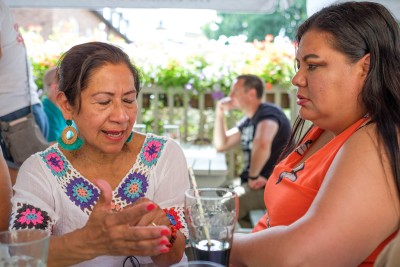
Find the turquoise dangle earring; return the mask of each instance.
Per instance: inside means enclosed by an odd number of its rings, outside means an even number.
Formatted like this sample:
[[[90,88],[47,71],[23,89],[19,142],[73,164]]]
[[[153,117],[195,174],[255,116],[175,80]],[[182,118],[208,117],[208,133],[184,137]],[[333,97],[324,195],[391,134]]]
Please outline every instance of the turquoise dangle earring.
[[[133,131],[132,131],[125,143],[129,143],[132,139],[133,135]]]
[[[72,120],[66,120],[67,125],[62,132],[61,137],[57,138],[58,143],[63,149],[71,151],[72,150],[76,150],[80,148],[83,144],[83,141],[78,136],[77,130],[72,126]]]

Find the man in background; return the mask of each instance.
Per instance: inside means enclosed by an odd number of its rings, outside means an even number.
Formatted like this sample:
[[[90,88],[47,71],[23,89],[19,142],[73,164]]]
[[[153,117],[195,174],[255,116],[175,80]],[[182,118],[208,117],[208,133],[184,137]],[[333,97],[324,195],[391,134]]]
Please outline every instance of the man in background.
[[[61,136],[61,134],[66,124],[61,111],[58,106],[56,98],[58,90],[58,77],[56,74],[56,68],[51,66],[46,72],[43,78],[43,82],[44,90],[46,95],[42,98],[43,106],[44,110],[47,115],[49,123],[49,134],[47,140],[50,142],[56,142],[56,139]]]
[[[48,132],[48,119],[42,107],[37,91],[37,87],[31,74],[31,66],[27,56],[26,50],[23,39],[19,31],[18,25],[15,23],[10,10],[2,0],[0,0],[0,120],[6,122],[13,121],[27,115],[32,111],[36,122],[46,139]],[[14,182],[18,171],[19,166],[14,161],[5,145],[0,134],[1,148],[9,169],[12,181]]]
[[[240,144],[243,154],[243,164],[244,168],[240,176],[241,186],[234,189],[239,195],[239,200],[240,206],[238,220],[241,227],[248,228],[252,227],[249,216],[250,210],[265,209],[264,202],[264,188],[268,178],[272,171],[284,147],[286,146],[290,136],[291,127],[288,119],[281,108],[271,103],[263,102],[264,90],[264,83],[260,78],[254,75],[249,74],[238,76],[232,86],[229,97],[222,99],[217,103],[216,112],[216,118],[214,128],[214,143],[217,151],[226,151]],[[238,122],[237,126],[228,130],[225,117],[225,113],[233,109],[237,109],[241,111],[245,114],[244,118]]]

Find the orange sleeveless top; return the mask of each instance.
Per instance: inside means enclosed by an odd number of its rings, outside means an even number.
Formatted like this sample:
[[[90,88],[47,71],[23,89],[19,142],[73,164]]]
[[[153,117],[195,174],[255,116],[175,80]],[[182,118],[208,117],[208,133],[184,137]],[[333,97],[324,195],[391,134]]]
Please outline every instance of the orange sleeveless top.
[[[301,145],[278,164],[277,164],[266,185],[264,195],[264,201],[268,212],[261,218],[253,230],[253,233],[270,227],[281,225],[289,225],[299,219],[306,213],[313,201],[335,156],[344,143],[367,119],[362,118],[333,139],[318,151],[311,156],[300,165],[297,164],[302,158],[314,140],[318,138],[324,130],[318,127],[313,127],[305,137]],[[383,248],[397,234],[394,233],[378,246],[375,250],[360,266],[373,266],[375,259]]]

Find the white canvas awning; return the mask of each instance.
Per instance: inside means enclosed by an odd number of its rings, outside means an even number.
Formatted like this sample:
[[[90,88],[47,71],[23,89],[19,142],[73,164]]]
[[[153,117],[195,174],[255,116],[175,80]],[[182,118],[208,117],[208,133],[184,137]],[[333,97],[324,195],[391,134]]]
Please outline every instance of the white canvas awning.
[[[308,16],[309,16],[324,7],[337,2],[344,2],[344,0],[307,0],[307,12]],[[388,8],[397,19],[400,20],[400,0],[370,0],[368,1],[379,3],[383,5]],[[362,1],[366,1],[364,0],[353,0],[358,2]]]
[[[209,9],[218,11],[233,12],[244,12],[267,13],[271,13],[277,8],[284,9],[297,0],[4,0],[7,5],[11,7],[20,7],[29,8],[33,7],[44,8],[86,8],[93,9],[109,7],[110,8],[170,8],[193,9]],[[347,1],[345,0],[307,0],[307,14],[309,15],[329,4],[336,2]],[[400,0],[368,0],[380,3],[384,5],[400,20]],[[354,0],[357,1],[364,1],[362,0]]]
[[[273,12],[276,8],[286,9],[294,0],[5,0],[6,4],[11,7],[35,7],[46,8],[50,7],[65,8],[89,8],[93,9],[106,7],[113,8],[174,8],[197,9],[207,9],[230,12],[252,12],[269,13]]]

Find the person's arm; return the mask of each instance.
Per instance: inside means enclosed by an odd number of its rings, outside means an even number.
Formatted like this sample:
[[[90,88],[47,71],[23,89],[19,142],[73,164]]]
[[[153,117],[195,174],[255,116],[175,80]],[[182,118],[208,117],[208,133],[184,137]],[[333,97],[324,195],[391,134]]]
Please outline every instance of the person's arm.
[[[316,197],[309,209],[303,217],[288,226],[277,226],[249,235],[235,236],[231,254],[230,262],[236,266],[357,266],[370,255],[374,249],[390,235],[398,230],[399,210],[399,197],[386,153],[383,148],[378,149],[377,138],[373,124],[359,129],[345,144],[340,150],[331,165]]]
[[[213,136],[214,146],[218,152],[222,152],[227,150],[240,143],[240,133],[237,127],[235,127],[229,130],[227,128],[226,120],[225,116],[225,112],[232,109],[231,103],[224,101],[218,101],[216,109],[216,116],[214,125]]]
[[[271,149],[273,141],[279,129],[279,124],[275,121],[270,119],[266,119],[258,123],[255,135],[252,144],[251,159],[249,171],[249,176],[253,177],[258,176],[258,179],[254,180],[249,180],[248,184],[251,189],[259,189],[265,186],[268,177],[264,177],[260,175],[261,172],[264,166],[270,157],[271,153]]]
[[[11,203],[12,191],[10,175],[8,169],[8,168],[2,153],[2,151],[0,148],[0,193],[1,191],[0,198],[0,212],[1,216],[0,221],[0,231],[3,231],[8,229],[9,217],[11,213]]]

